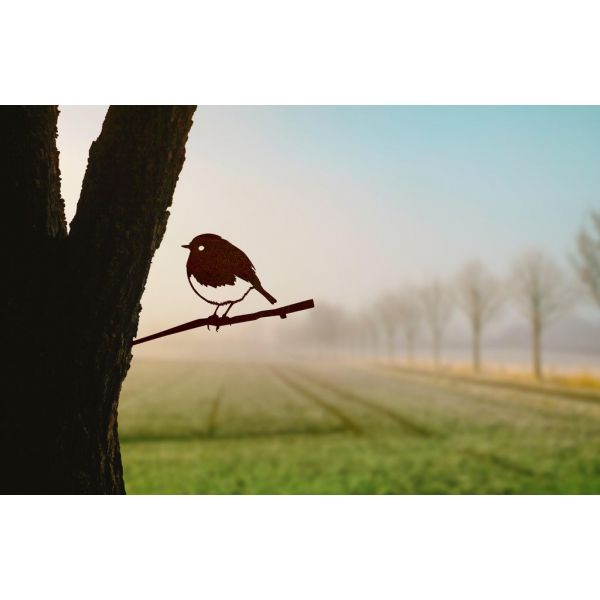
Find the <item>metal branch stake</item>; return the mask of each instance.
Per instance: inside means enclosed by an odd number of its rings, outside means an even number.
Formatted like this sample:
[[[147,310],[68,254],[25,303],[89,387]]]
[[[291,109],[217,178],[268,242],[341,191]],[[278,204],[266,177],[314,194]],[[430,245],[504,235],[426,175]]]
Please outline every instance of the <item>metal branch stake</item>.
[[[242,315],[220,317],[216,315],[191,321],[169,329],[144,337],[137,339],[132,342],[132,346],[163,337],[205,326],[212,326],[219,327],[257,320],[262,318],[279,316],[281,318],[286,318],[288,314],[314,308],[314,300],[311,299],[274,309],[270,309]]]

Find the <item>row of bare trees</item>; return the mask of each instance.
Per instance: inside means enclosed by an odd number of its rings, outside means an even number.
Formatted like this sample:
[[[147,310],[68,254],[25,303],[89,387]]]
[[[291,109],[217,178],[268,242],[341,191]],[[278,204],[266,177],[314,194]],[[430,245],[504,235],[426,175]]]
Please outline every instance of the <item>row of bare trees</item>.
[[[333,307],[327,307],[315,312],[308,334],[323,346],[348,346],[358,342],[366,352],[373,353],[378,352],[380,341],[384,342],[388,356],[393,359],[398,338],[402,337],[406,363],[413,364],[415,357],[415,344],[418,335],[424,330],[430,342],[435,367],[441,366],[444,341],[449,324],[455,312],[459,312],[470,330],[472,365],[475,372],[482,370],[482,339],[487,328],[505,307],[510,305],[519,312],[529,325],[533,374],[540,380],[543,376],[542,349],[543,334],[549,325],[567,312],[586,291],[600,305],[600,211],[591,215],[591,224],[578,234],[576,254],[569,259],[578,277],[578,283],[550,256],[539,250],[530,250],[523,253],[514,261],[508,277],[499,278],[493,274],[479,261],[470,262],[451,279],[443,281],[435,279],[421,286],[404,286],[399,291],[386,293],[371,305],[352,317]]]

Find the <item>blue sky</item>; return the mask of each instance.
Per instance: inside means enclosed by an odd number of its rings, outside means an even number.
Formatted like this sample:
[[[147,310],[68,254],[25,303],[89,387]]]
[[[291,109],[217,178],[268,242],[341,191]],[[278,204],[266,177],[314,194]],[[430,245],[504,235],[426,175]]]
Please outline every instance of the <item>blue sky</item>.
[[[493,249],[511,253],[522,244],[540,244],[559,255],[565,252],[590,207],[600,203],[600,109],[592,107],[306,107],[290,108],[233,109],[237,118],[251,122],[254,135],[267,134],[260,149],[270,154],[269,159],[282,167],[295,163],[326,178],[342,178],[353,183],[363,193],[352,198],[353,202],[371,206],[374,211],[401,220],[404,215],[428,224],[451,239],[461,240],[479,234],[498,243]],[[344,210],[344,200],[339,198],[340,210]]]
[[[384,290],[396,288],[409,281],[419,283],[434,275],[450,278],[468,260],[479,257],[501,276],[507,272],[515,255],[526,247],[539,246],[564,262],[590,209],[600,207],[600,108],[591,107],[432,107],[198,107],[189,141],[186,161],[178,184],[167,232],[154,260],[145,296],[141,326],[143,330],[197,316],[199,308],[185,281],[181,245],[200,232],[217,232],[249,252],[267,289],[283,302],[313,297],[355,308],[369,302]],[[106,107],[63,107],[58,127],[63,189],[69,214],[73,214],[90,143],[99,133]],[[262,308],[261,298],[252,299],[249,308]]]

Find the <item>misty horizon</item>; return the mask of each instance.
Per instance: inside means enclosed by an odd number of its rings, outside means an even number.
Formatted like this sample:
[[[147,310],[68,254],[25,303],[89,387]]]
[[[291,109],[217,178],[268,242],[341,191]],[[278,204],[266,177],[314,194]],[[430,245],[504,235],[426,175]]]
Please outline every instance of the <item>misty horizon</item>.
[[[185,251],[179,247],[201,232],[216,232],[248,252],[264,285],[284,304],[314,297],[318,304],[335,305],[352,314],[369,307],[382,295],[406,285],[420,285],[435,277],[451,282],[460,268],[471,259],[480,259],[496,276],[506,277],[516,256],[527,247],[538,247],[559,261],[567,275],[576,278],[568,257],[575,251],[575,236],[599,201],[600,109],[593,107],[200,107],[196,113],[164,240],[156,253],[144,295],[138,335],[145,335],[213,312],[190,292],[185,276]],[[58,140],[63,193],[68,220],[74,213],[90,145],[100,130],[106,107],[61,107]],[[209,339],[211,346],[245,343],[269,348],[280,345],[288,330],[300,326],[306,317],[297,315],[287,321],[225,329],[208,339],[205,331],[193,333],[201,346]],[[521,346],[519,330],[527,326],[509,306],[485,336],[485,343]],[[582,302],[564,319],[589,332],[584,352],[596,354],[592,337],[600,321],[600,313],[591,303]],[[173,353],[174,343],[187,348],[189,336],[182,340],[153,342],[153,348],[135,349],[141,356]],[[559,349],[561,334],[566,352],[575,341],[559,322],[548,329],[549,345]],[[446,344],[459,344],[468,338],[468,329],[455,314]],[[253,292],[243,304],[243,312],[266,308],[264,300]]]

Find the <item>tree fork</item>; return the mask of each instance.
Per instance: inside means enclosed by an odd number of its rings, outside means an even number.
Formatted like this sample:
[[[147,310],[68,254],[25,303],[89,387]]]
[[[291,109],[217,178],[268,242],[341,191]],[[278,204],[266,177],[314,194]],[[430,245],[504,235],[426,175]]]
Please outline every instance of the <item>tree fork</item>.
[[[7,214],[2,224],[8,254],[8,286],[3,313],[9,357],[0,417],[0,489],[5,492],[124,493],[117,425],[118,396],[131,359],[130,342],[136,332],[141,299],[153,254],[163,238],[174,189],[185,158],[185,146],[195,107],[109,107],[100,136],[92,145],[77,211],[67,237],[60,187],[56,141],[57,107],[16,107],[3,109],[0,146],[8,157],[2,179]]]

